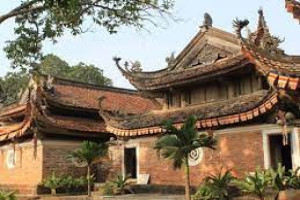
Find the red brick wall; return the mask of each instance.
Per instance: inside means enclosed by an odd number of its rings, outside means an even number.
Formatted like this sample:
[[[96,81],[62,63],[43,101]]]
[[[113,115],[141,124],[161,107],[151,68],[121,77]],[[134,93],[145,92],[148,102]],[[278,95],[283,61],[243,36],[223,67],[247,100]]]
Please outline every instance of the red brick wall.
[[[242,176],[246,172],[250,172],[255,170],[255,168],[259,166],[263,168],[264,164],[263,141],[261,132],[249,132],[245,133],[236,133],[228,134],[224,133],[217,136],[218,143],[216,151],[211,150],[206,148],[203,160],[201,164],[193,167],[191,167],[191,171],[192,183],[197,186],[206,174],[219,172],[221,168],[226,169],[231,169],[234,175]]]
[[[10,169],[8,168],[6,160],[7,154],[8,151],[13,149],[13,145],[6,145],[1,147],[0,160],[0,187],[5,189],[5,188],[9,189],[16,190],[23,193],[35,193],[36,185],[42,181],[42,173],[43,147],[39,144],[37,148],[37,158],[34,157],[34,153],[33,142],[29,141],[30,142],[25,142],[20,144],[16,144],[15,149],[16,156],[15,163],[15,167]]]
[[[206,175],[217,172],[223,167],[225,169],[233,169],[234,174],[241,175],[247,171],[254,171],[257,166],[263,167],[264,162],[263,149],[263,141],[261,132],[254,132],[240,133],[234,132],[236,133],[230,133],[218,134],[217,137],[218,142],[217,149],[214,151],[206,148],[201,164],[191,167],[191,179],[192,185],[197,186]],[[150,174],[150,183],[153,184],[176,185],[184,185],[184,175],[183,170],[174,170],[170,161],[158,158],[158,157],[153,147],[157,138],[153,137],[150,137],[147,139],[138,139],[129,141],[129,142],[138,146],[139,156],[139,174]],[[120,159],[114,159],[122,166],[122,146],[115,155],[120,155]],[[110,149],[113,151],[116,149]]]
[[[63,175],[67,174],[69,175],[73,175],[78,177],[81,176],[86,176],[86,168],[81,168],[74,166],[74,165],[71,160],[67,158],[70,153],[80,146],[81,142],[63,141],[43,141],[43,179],[48,177],[53,172],[54,172],[58,175],[62,174]]]
[[[71,161],[67,159],[67,155],[81,144],[80,142],[74,142],[66,141],[68,142],[58,141],[43,141],[38,143],[37,152],[37,156],[38,157],[34,158],[34,151],[33,142],[29,141],[16,145],[16,164],[14,168],[8,169],[6,162],[7,150],[12,150],[13,148],[12,144],[0,147],[0,189],[15,190],[20,193],[27,194],[36,194],[37,190],[37,185],[41,184],[43,179],[47,178],[53,171],[57,174],[68,174],[76,176],[86,176],[86,168],[81,168],[75,167]]]

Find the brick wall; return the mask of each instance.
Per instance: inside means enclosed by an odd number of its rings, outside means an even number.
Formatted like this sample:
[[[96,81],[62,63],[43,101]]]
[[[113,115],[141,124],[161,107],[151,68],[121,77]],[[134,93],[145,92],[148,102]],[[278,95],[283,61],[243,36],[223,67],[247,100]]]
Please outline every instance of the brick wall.
[[[73,175],[78,177],[82,176],[86,176],[86,168],[81,168],[75,167],[71,161],[67,159],[67,155],[81,144],[80,142],[62,141],[45,141],[38,141],[37,152],[37,158],[34,157],[34,146],[32,141],[22,143],[16,145],[15,158],[15,167],[11,168],[12,169],[8,168],[6,158],[7,160],[7,152],[11,152],[13,148],[12,144],[7,145],[0,147],[0,189],[12,190],[24,194],[37,194],[37,186],[42,183],[42,180],[48,177],[53,171],[57,174],[65,175],[66,174]]]
[[[41,144],[38,144],[36,158],[34,156],[34,146],[32,141],[21,143],[15,145],[15,165],[13,168],[9,168],[7,164],[7,156],[8,152],[13,152],[13,145],[11,144],[0,147],[0,188],[5,189],[9,189],[16,190],[22,193],[35,193],[36,189],[36,185],[42,181],[42,172],[43,148]]]
[[[261,132],[248,132],[246,133],[226,133],[217,135],[218,144],[216,150],[214,151],[207,149],[205,151],[203,160],[201,164],[193,167],[191,167],[191,171],[192,183],[197,186],[206,174],[219,172],[221,168],[226,169],[231,169],[233,174],[239,176],[243,176],[245,172],[253,172],[257,166],[264,167],[263,141]]]
[[[67,159],[67,156],[73,151],[80,146],[81,142],[63,141],[43,141],[43,150],[44,148],[43,155],[43,178],[45,178],[49,176],[53,172],[54,172],[59,175],[66,175],[64,174],[73,175],[78,177],[82,176],[86,176],[86,168],[80,168],[75,166],[70,159]]]
[[[254,171],[257,166],[263,167],[264,162],[263,151],[263,141],[261,132],[257,132],[237,133],[239,132],[231,133],[217,134],[218,145],[215,151],[208,149],[205,150],[203,159],[201,163],[195,166],[191,167],[191,184],[197,187],[206,174],[218,172],[222,167],[225,169],[232,169],[234,174],[238,175],[242,175],[247,171]],[[127,143],[135,144],[138,148],[139,174],[150,174],[150,184],[176,185],[184,185],[184,174],[183,170],[174,170],[170,161],[158,158],[157,154],[153,148],[156,140],[156,136],[147,138],[131,140],[125,143],[125,147]],[[115,156],[119,155],[119,159],[115,158],[112,162],[117,161],[122,167],[122,153],[124,147],[119,147]],[[116,149],[112,148],[111,150],[116,152]],[[120,166],[119,169],[123,169]]]

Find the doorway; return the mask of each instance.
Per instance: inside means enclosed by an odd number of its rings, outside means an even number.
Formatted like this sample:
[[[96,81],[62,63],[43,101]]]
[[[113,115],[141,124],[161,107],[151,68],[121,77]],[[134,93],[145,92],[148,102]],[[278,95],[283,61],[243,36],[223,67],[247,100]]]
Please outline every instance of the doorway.
[[[283,145],[283,136],[281,135],[269,135],[270,152],[270,156],[271,166],[273,169],[277,169],[278,164],[280,163],[284,166],[286,170],[292,169],[293,165],[292,164],[292,155],[291,140],[291,136],[289,133],[288,137],[288,141],[289,141],[287,145]]]
[[[137,179],[137,157],[136,148],[125,148],[124,157],[125,175],[129,176],[129,178]]]

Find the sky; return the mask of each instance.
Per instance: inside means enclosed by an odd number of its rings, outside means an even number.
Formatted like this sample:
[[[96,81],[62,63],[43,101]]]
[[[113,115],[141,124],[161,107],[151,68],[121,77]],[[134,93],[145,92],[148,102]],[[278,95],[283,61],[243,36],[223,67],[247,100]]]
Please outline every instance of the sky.
[[[112,79],[114,86],[128,88],[133,88],[130,84],[116,68],[112,59],[115,55],[131,61],[139,60],[142,65],[143,71],[151,71],[161,69],[166,67],[165,58],[173,52],[177,55],[199,31],[199,27],[202,23],[204,13],[207,12],[213,17],[213,26],[229,32],[233,32],[232,21],[236,18],[243,19],[247,18],[250,22],[250,27],[253,31],[256,27],[258,15],[257,12],[259,8],[263,8],[270,31],[275,35],[285,39],[284,43],[280,46],[289,54],[296,54],[300,55],[300,27],[299,22],[292,18],[292,14],[286,12],[284,4],[284,0],[222,0],[177,0],[173,11],[173,15],[177,20],[168,20],[168,22],[157,20],[162,27],[154,27],[150,25],[146,25],[149,31],[139,31],[134,28],[126,27],[121,28],[117,34],[111,35],[107,33],[104,29],[99,28],[76,37],[68,34],[59,39],[57,44],[46,42],[43,50],[44,54],[51,53],[57,55],[71,64],[76,64],[81,61],[88,64],[93,64],[103,69],[106,76]],[[14,24],[12,19],[0,25],[0,76],[11,70],[9,61],[2,50],[5,45],[5,41],[10,40],[14,38],[13,32]],[[16,5],[21,0],[10,0],[0,4],[0,15]]]

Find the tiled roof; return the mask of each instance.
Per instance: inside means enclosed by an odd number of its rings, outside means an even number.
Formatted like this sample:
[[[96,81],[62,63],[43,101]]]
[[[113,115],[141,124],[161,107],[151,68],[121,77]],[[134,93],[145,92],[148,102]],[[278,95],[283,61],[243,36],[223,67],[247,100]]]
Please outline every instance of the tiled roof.
[[[300,22],[300,2],[295,0],[285,0],[286,4],[286,8],[288,12],[292,13],[294,18],[299,20]]]
[[[248,63],[247,59],[240,53],[221,59],[211,64],[206,65],[202,64],[184,69],[185,70],[174,70],[166,72],[148,75],[147,73],[135,73],[129,72],[120,68],[122,70],[123,74],[134,86],[140,90],[151,90],[162,89],[166,87],[170,87],[178,85],[182,85],[186,83],[190,83],[201,80],[206,80],[212,77],[218,76],[243,67]]]
[[[252,63],[254,64],[257,70],[267,77],[269,84],[277,87],[286,89],[295,90],[299,88],[300,76],[300,56],[290,56],[285,54],[278,46],[281,42],[278,38],[271,35],[269,31],[268,27],[259,27],[257,31],[249,35],[248,39],[243,38],[241,32],[244,27],[248,24],[248,21],[236,21],[235,24],[238,38],[240,39],[241,45],[241,50],[246,58]],[[262,10],[260,13],[260,18],[264,18]],[[254,35],[257,38],[253,38]]]
[[[103,87],[97,86],[89,87],[84,84],[73,84],[69,82],[64,81],[64,82],[60,80],[54,83],[54,95],[49,95],[48,98],[59,102],[66,105],[73,107],[77,107],[89,109],[99,110],[99,99],[104,98],[106,99],[102,104],[103,109],[110,111],[121,110],[129,114],[134,114],[143,113],[147,111],[152,110],[159,109],[160,107],[156,101],[144,98],[138,95],[136,91],[130,90],[111,87]]]
[[[227,100],[208,103],[182,108],[171,110],[154,111],[141,115],[119,118],[111,117],[107,116],[109,120],[107,120],[108,126],[108,131],[123,136],[132,136],[148,134],[160,132],[162,131],[160,128],[164,121],[172,119],[173,123],[180,125],[191,115],[195,115],[198,120],[198,128],[212,127],[242,122],[245,121],[250,120],[264,113],[272,108],[278,102],[277,98],[277,94],[273,94],[268,91],[263,90],[258,92],[234,98]]]
[[[160,105],[154,100],[144,98],[138,95],[136,91],[112,87],[98,86],[60,79],[55,79],[52,83],[52,89],[45,90],[42,84],[36,85],[29,102],[24,105],[19,105],[18,103],[5,107],[0,110],[0,120],[4,126],[0,127],[0,141],[6,140],[15,137],[22,136],[29,127],[33,124],[37,125],[38,130],[47,131],[55,130],[55,134],[78,134],[82,136],[100,133],[99,137],[106,136],[106,128],[105,123],[101,116],[92,118],[86,117],[64,115],[60,115],[56,113],[52,113],[52,109],[57,109],[66,110],[72,109],[77,112],[86,112],[93,113],[93,115],[97,115],[100,108],[100,98],[103,100],[101,105],[105,111],[112,112],[120,110],[129,114],[139,114],[160,108]],[[10,122],[12,116],[17,116],[15,124]],[[25,118],[20,123],[19,116]],[[52,107],[58,105],[60,107]]]
[[[53,126],[64,129],[80,131],[87,132],[92,132],[97,133],[106,132],[104,121],[89,119],[76,117],[68,117],[56,115],[46,115],[38,117],[38,120],[41,120],[48,125]]]
[[[22,136],[27,130],[30,127],[32,118],[30,110],[30,105],[28,104],[26,104],[25,108],[24,108],[22,113],[24,116],[23,120],[19,122],[7,122],[9,123],[0,127],[0,141],[6,140],[9,139],[16,137]]]
[[[0,118],[15,114],[16,113],[17,113],[21,112],[25,110],[27,106],[25,105],[20,105],[17,103],[13,104],[12,104],[8,106],[6,106],[0,109]]]
[[[136,88],[141,91],[150,91],[166,89],[175,86],[181,86],[185,84],[202,81],[240,67],[244,67],[247,61],[243,56],[240,51],[239,41],[235,35],[213,27],[209,27],[205,30],[201,28],[196,35],[189,43],[179,54],[178,56],[168,63],[168,67],[161,70],[151,72],[147,72],[129,69],[127,64],[124,64],[124,69],[120,64],[121,59],[117,58],[115,60],[117,66],[122,73],[130,82]]]

